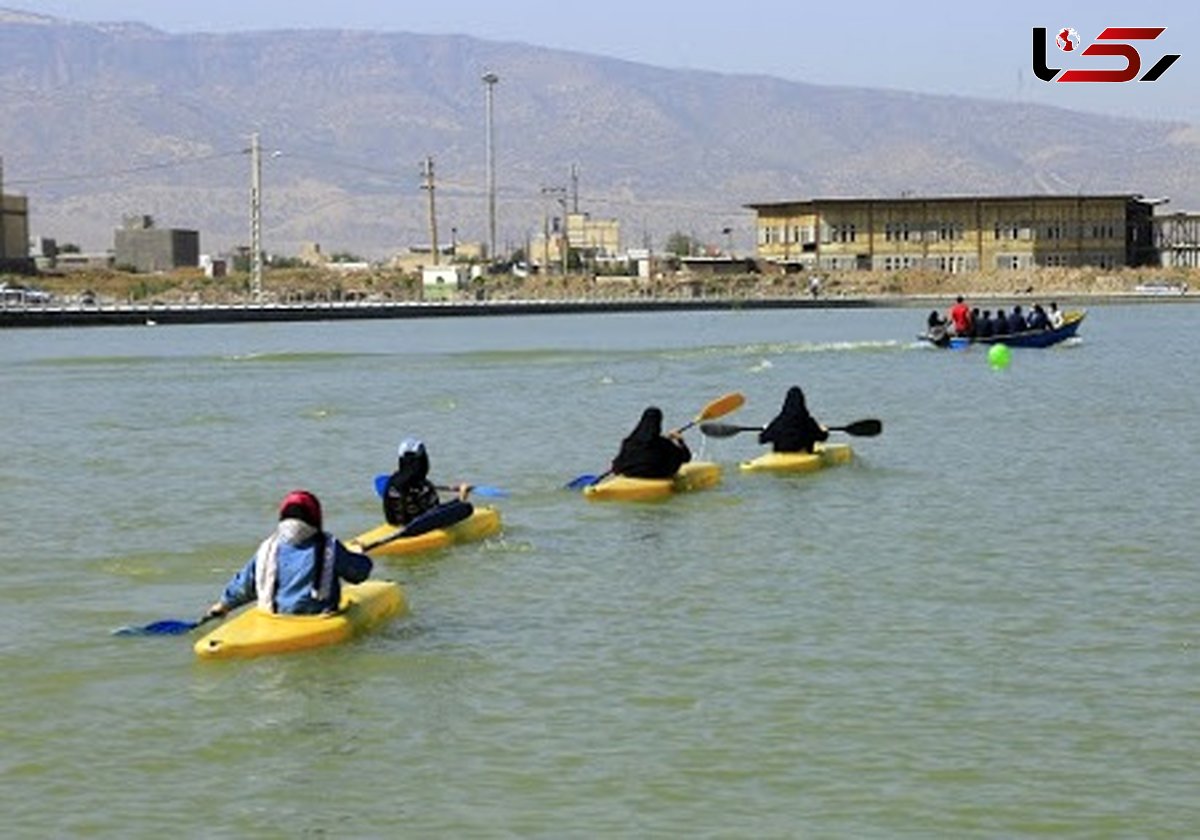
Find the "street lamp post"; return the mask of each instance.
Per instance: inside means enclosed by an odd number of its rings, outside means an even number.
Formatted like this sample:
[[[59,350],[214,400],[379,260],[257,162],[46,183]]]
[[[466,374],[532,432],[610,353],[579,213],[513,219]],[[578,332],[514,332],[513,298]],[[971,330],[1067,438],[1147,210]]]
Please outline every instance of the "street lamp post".
[[[251,145],[249,151],[251,158],[250,234],[250,259],[249,263],[252,295],[255,302],[260,302],[262,295],[263,266],[262,255],[261,151],[259,133],[255,131],[251,136]]]
[[[489,262],[496,260],[496,217],[495,194],[494,150],[493,141],[493,102],[494,86],[499,80],[498,75],[492,72],[487,72],[481,77],[486,89],[486,173],[488,204],[488,238],[489,245],[488,258]]]

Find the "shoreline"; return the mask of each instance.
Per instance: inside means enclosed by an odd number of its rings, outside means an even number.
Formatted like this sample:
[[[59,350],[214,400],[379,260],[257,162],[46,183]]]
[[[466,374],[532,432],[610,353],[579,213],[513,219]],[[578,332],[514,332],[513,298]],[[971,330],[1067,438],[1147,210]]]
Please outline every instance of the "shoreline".
[[[815,297],[702,297],[582,299],[534,299],[428,302],[365,302],[198,304],[137,304],[61,305],[33,304],[0,306],[0,328],[86,327],[352,320],[367,320],[522,315],[789,309],[929,308],[944,309],[949,299],[944,295],[907,294]],[[970,299],[999,305],[1054,299],[1062,307],[1139,304],[1192,303],[1200,300],[1200,296],[1189,294],[1114,292],[1106,293],[1057,293],[1046,295],[988,293],[972,295]]]

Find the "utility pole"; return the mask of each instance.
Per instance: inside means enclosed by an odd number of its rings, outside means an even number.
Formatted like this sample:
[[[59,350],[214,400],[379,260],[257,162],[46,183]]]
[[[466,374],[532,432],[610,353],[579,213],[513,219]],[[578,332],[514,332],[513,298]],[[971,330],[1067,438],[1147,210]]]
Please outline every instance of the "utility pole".
[[[567,196],[564,188],[562,195],[558,199],[563,211],[562,222],[562,273],[565,277],[569,272],[569,263],[570,241]]]
[[[422,167],[422,173],[425,179],[422,189],[427,190],[429,195],[429,220],[433,258],[433,264],[436,266],[440,264],[440,255],[438,243],[437,228],[435,207],[434,164],[432,157],[426,157]]]
[[[3,156],[0,154],[0,258],[5,258],[7,255],[7,249],[5,235],[4,189],[3,191],[4,175]]]
[[[489,249],[487,257],[489,262],[494,262],[496,258],[496,238],[495,175],[493,133],[493,97],[494,87],[499,81],[498,75],[492,72],[487,72],[481,77],[486,88],[486,173],[488,204],[488,235]]]
[[[570,173],[572,196],[572,213],[579,214],[579,177],[577,164],[572,163]]]
[[[543,269],[548,275],[549,271],[549,241],[550,231],[548,206],[551,199],[555,199],[562,204],[564,211],[563,223],[565,228],[566,188],[561,186],[545,186],[540,189],[546,203],[544,207],[543,242]],[[562,257],[563,273],[566,274],[566,258],[565,249]]]
[[[251,136],[250,154],[251,158],[250,231],[250,258],[249,262],[252,296],[255,301],[261,300],[263,272],[262,258],[263,254],[261,236],[262,231],[261,214],[262,210],[261,199],[261,154],[259,133],[255,132]]]

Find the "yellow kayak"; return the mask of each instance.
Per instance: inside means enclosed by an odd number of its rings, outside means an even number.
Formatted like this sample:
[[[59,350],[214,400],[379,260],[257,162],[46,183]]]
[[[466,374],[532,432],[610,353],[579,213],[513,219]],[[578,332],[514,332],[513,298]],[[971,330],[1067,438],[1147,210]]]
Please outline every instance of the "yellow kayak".
[[[583,495],[590,500],[653,501],[665,499],[676,493],[707,489],[718,485],[721,477],[721,467],[714,462],[692,462],[684,463],[672,478],[664,479],[633,478],[619,475],[611,476],[583,489]]]
[[[764,471],[787,472],[809,472],[832,466],[848,463],[854,457],[850,444],[815,444],[814,453],[770,452],[741,463],[740,470],[749,472]]]
[[[369,556],[394,556],[407,555],[444,549],[454,544],[478,541],[498,533],[501,528],[500,512],[493,507],[477,506],[470,517],[447,528],[432,530],[415,536],[398,538],[368,551]],[[386,538],[398,530],[396,526],[384,523],[357,536],[345,544],[354,551]]]
[[[340,608],[337,613],[314,615],[282,615],[265,612],[253,606],[229,620],[196,642],[194,650],[199,657],[206,659],[248,658],[262,655],[291,652],[340,643],[376,627],[407,610],[407,604],[401,587],[393,581],[369,580],[359,584],[343,584]]]

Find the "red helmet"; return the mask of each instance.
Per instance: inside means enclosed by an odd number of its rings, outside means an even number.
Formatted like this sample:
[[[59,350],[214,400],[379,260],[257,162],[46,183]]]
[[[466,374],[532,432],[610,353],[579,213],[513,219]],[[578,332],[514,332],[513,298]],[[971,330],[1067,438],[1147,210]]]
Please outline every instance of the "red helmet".
[[[298,518],[318,529],[322,527],[322,513],[320,503],[316,496],[306,490],[295,490],[286,495],[280,506],[280,519],[291,518]]]

